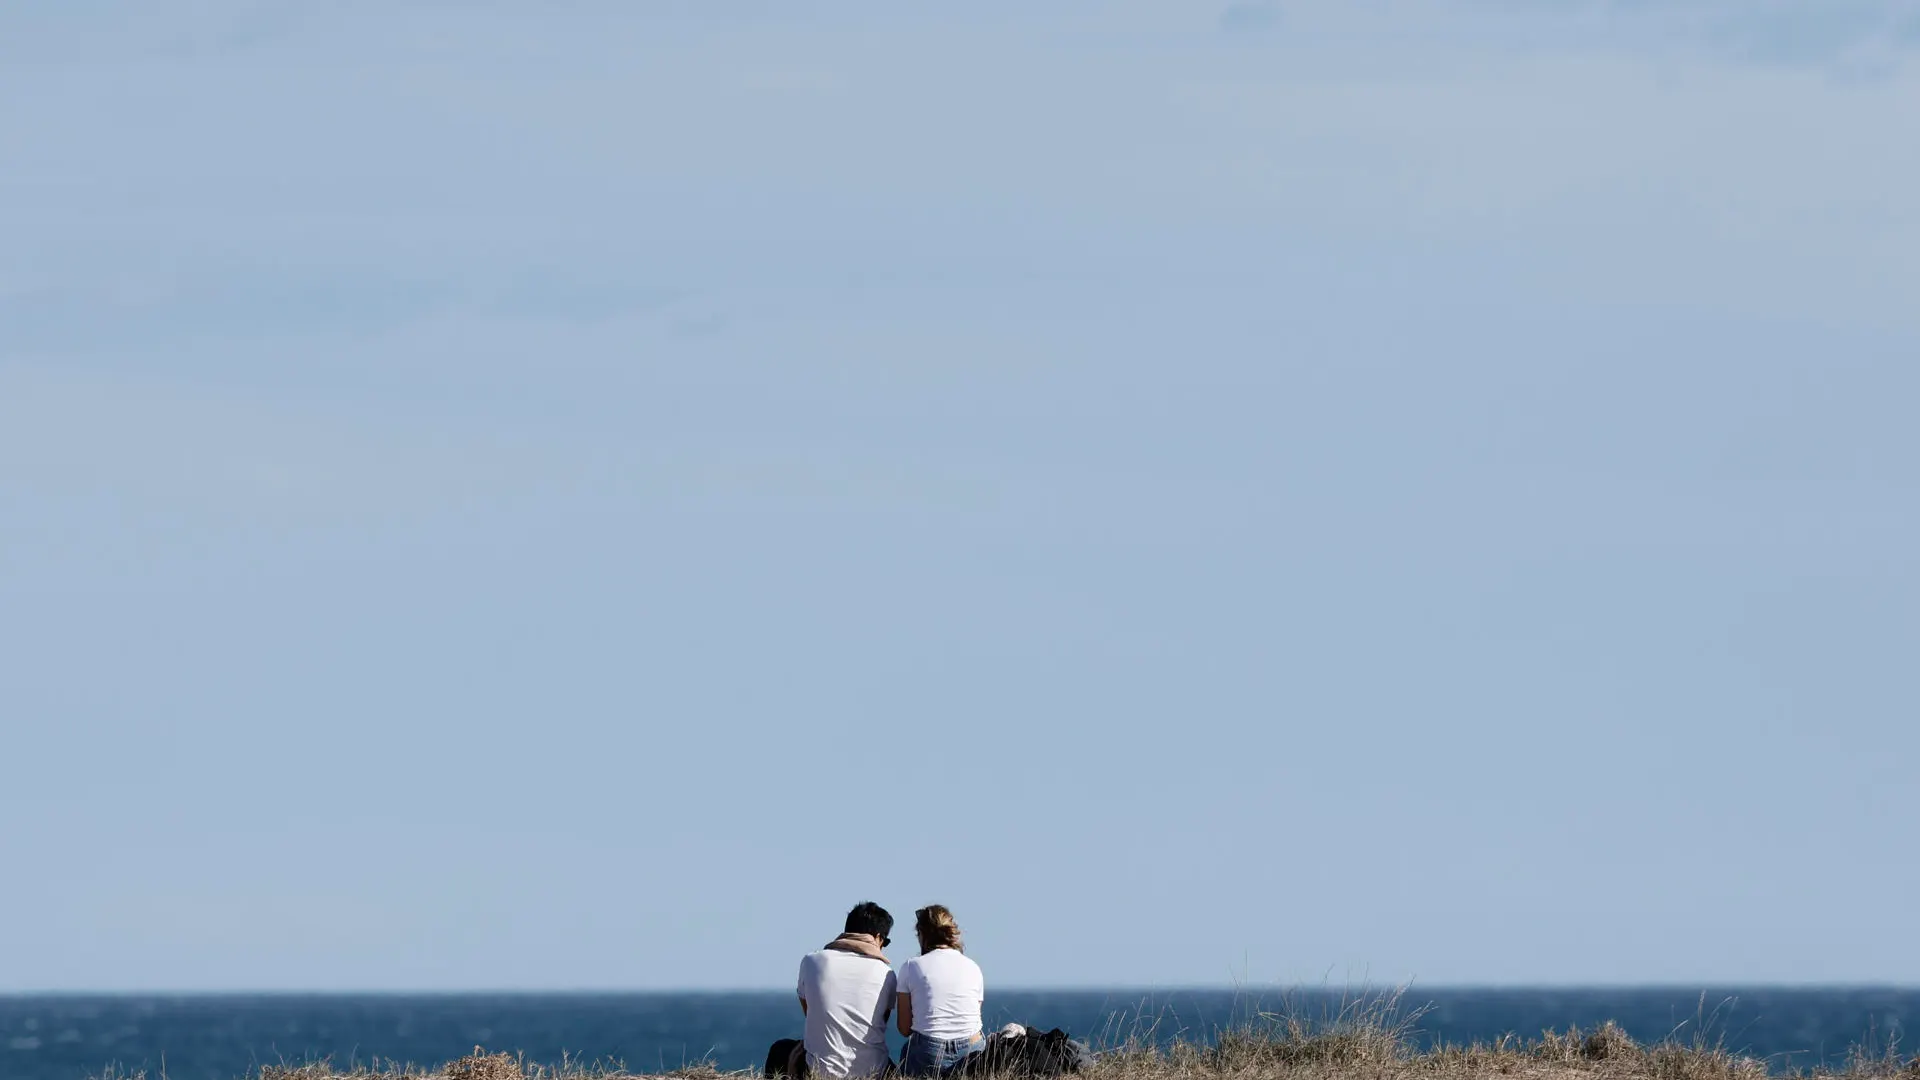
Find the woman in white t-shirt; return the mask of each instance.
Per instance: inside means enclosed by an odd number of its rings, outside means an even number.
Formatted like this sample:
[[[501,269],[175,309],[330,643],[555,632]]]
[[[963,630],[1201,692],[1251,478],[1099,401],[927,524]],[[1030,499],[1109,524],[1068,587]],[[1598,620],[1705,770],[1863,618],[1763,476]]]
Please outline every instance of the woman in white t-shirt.
[[[985,1049],[981,1012],[984,993],[983,975],[977,963],[964,955],[961,931],[951,912],[943,905],[930,905],[915,912],[915,930],[922,954],[905,962],[898,975],[897,1028],[908,1039],[899,1070],[905,1076],[943,1076],[951,1074],[967,1056]]]

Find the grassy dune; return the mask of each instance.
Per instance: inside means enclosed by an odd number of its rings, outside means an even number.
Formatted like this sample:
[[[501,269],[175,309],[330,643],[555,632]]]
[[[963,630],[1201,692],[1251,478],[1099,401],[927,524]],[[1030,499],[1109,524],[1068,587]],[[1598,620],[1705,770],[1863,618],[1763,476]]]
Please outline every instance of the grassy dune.
[[[1710,1040],[1671,1038],[1657,1045],[1640,1045],[1611,1023],[1592,1031],[1548,1032],[1533,1040],[1507,1038],[1491,1044],[1416,1050],[1410,1038],[1420,1013],[1401,1014],[1397,997],[1391,996],[1344,1006],[1335,1016],[1313,1019],[1271,1014],[1221,1035],[1213,1045],[1182,1043],[1157,1048],[1141,1038],[1124,1039],[1103,1050],[1086,1080],[1462,1080],[1503,1077],[1519,1080],[1767,1080],[1769,1062],[1735,1053]],[[696,1065],[664,1073],[631,1073],[614,1064],[565,1063],[559,1066],[536,1065],[506,1053],[487,1054],[477,1048],[473,1055],[433,1068],[387,1064],[341,1069],[322,1063],[266,1066],[250,1080],[711,1080],[755,1080],[757,1072],[725,1073],[709,1065]],[[1896,1048],[1872,1053],[1857,1050],[1842,1067],[1789,1074],[1821,1080],[1920,1080],[1920,1056],[1904,1057]],[[163,1080],[136,1073],[110,1073],[97,1080]]]

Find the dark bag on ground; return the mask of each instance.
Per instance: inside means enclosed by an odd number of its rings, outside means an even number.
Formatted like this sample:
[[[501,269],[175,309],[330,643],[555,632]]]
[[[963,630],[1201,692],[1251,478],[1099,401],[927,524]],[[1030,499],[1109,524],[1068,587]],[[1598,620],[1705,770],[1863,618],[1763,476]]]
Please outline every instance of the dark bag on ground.
[[[1092,1064],[1092,1054],[1084,1044],[1071,1039],[1064,1030],[1057,1028],[1044,1033],[1030,1028],[1019,1034],[996,1033],[988,1036],[984,1050],[964,1059],[960,1071],[967,1076],[1010,1073],[1023,1076],[1054,1077],[1081,1071]]]

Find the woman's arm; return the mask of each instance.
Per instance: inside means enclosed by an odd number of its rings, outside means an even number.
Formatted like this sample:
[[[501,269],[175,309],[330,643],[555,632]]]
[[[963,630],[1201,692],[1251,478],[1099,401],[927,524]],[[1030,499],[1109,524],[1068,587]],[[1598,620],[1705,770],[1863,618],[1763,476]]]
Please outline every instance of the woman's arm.
[[[897,997],[897,1029],[902,1036],[910,1036],[912,1032],[912,1004],[911,995],[907,992],[898,992]]]

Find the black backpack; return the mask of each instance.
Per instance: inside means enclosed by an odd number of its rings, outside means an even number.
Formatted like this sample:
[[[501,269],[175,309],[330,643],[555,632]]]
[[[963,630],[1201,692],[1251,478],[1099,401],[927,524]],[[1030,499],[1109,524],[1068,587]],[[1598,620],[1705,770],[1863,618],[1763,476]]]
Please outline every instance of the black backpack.
[[[989,1036],[985,1050],[964,1059],[963,1070],[965,1075],[1009,1074],[1047,1078],[1078,1072],[1092,1063],[1092,1056],[1085,1045],[1071,1039],[1064,1030],[1057,1028],[1045,1032],[1029,1029],[1024,1034],[1012,1035],[996,1034]]]

